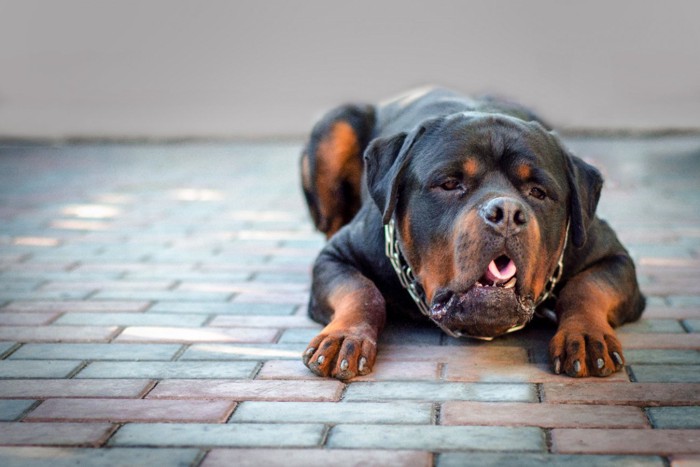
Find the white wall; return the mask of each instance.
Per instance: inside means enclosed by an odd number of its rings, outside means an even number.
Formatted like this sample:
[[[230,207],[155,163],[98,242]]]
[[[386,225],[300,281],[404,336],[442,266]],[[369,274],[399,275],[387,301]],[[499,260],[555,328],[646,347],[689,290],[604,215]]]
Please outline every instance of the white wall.
[[[250,137],[304,134],[322,110],[346,100],[374,101],[427,82],[447,85],[468,92],[497,92],[531,105],[560,127],[600,129],[700,128],[700,6],[691,0],[637,1],[570,1],[558,0],[499,1],[442,1],[358,0],[347,2],[312,0],[263,1],[0,0],[0,136],[47,137],[207,137]]]

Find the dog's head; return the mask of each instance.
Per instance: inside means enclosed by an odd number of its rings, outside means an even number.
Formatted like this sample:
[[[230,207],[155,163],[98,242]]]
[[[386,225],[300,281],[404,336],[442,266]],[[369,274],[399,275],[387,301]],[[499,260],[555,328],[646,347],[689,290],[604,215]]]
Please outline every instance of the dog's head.
[[[535,122],[526,122],[509,116],[469,112],[426,121],[411,132],[374,140],[364,153],[368,188],[386,223],[395,220],[401,250],[423,288],[434,320],[448,330],[473,336],[494,337],[529,321],[562,252],[569,227],[569,243],[576,247],[584,245],[589,224],[593,218],[602,185],[602,178],[596,169],[568,153],[557,137]]]

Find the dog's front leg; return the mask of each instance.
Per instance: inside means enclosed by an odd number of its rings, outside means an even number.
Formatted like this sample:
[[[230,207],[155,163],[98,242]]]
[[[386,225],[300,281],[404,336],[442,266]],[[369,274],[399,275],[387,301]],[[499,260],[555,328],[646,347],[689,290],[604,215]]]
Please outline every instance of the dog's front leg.
[[[309,344],[303,355],[303,362],[311,371],[320,376],[330,376],[343,380],[370,373],[375,361],[377,350],[377,340],[386,320],[386,312],[384,299],[374,283],[358,271],[353,265],[346,263],[336,255],[324,250],[318,258],[314,267],[311,300],[309,306],[309,313],[314,319],[328,325]]]
[[[644,305],[644,299],[639,291],[631,259],[625,255],[617,255],[603,260],[577,274],[568,281],[559,294],[556,310],[559,322],[558,330],[550,344],[550,355],[555,373],[563,372],[574,377],[599,376],[607,376],[621,369],[624,364],[622,348],[613,328],[623,323],[637,318]]]

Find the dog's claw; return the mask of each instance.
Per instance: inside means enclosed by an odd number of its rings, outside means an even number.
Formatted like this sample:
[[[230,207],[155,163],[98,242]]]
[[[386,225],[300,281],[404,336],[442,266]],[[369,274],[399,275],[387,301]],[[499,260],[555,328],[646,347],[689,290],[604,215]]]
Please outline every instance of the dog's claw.
[[[308,365],[310,359],[313,354],[315,353],[316,349],[312,347],[309,347],[304,353],[302,358],[305,365]]]
[[[621,356],[618,352],[613,352],[613,357],[616,362],[619,366],[623,366],[624,365],[624,361]]]
[[[576,360],[573,365],[574,373],[576,374],[580,373],[581,369],[581,364],[579,360]]]
[[[598,358],[596,362],[597,366],[598,369],[602,369],[605,365],[605,363],[603,359],[602,358]]]
[[[561,373],[561,361],[558,357],[554,359],[554,373],[558,375]]]
[[[359,361],[358,370],[360,374],[364,373],[365,369],[365,364],[366,366],[367,361],[365,357],[361,357]]]
[[[349,366],[349,362],[345,359],[343,359],[340,364],[340,369],[343,371],[347,370]]]
[[[318,357],[317,362],[319,365],[323,364],[323,363],[325,360],[325,356],[322,355]]]

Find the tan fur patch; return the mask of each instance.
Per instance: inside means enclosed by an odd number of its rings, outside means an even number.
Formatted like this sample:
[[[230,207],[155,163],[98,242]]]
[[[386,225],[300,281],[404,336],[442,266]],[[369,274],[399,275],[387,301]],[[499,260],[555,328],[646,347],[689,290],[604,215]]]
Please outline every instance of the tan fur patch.
[[[463,167],[465,174],[469,177],[475,177],[478,173],[479,169],[479,165],[476,159],[471,157],[464,162]]]
[[[356,133],[347,122],[341,121],[334,124],[327,136],[322,139],[318,146],[316,157],[316,186],[320,216],[329,223],[329,236],[342,227],[343,220],[338,210],[337,188],[342,181],[346,181],[352,186],[359,187],[361,182],[362,168],[362,162],[359,156],[359,143]]]
[[[517,177],[523,181],[529,180],[531,177],[532,173],[532,169],[529,165],[525,164],[520,164],[516,166],[515,171]]]

